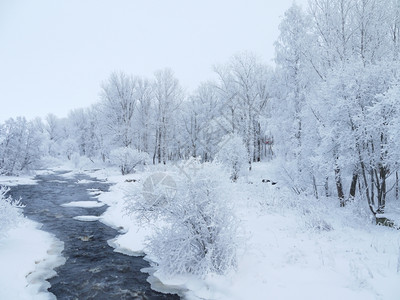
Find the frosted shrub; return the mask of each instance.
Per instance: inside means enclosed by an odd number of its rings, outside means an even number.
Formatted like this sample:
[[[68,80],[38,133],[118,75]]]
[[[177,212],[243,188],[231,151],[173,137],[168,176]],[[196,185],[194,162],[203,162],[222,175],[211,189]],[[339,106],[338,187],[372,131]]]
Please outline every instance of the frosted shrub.
[[[230,179],[235,182],[238,178],[240,173],[244,168],[247,162],[248,162],[247,151],[242,139],[240,136],[233,134],[229,134],[224,136],[219,146],[220,148],[216,156],[216,160],[222,163],[228,169],[231,174]]]
[[[180,274],[190,274],[202,276],[210,272],[221,274],[236,266],[236,241],[237,223],[234,214],[228,202],[230,183],[225,173],[218,164],[205,163],[194,172],[190,174],[190,180],[185,176],[177,177],[176,194],[172,197],[163,197],[162,203],[147,202],[150,198],[142,197],[136,205],[142,209],[146,207],[147,214],[146,218],[162,218],[167,225],[160,229],[149,239],[149,253],[159,265],[159,269],[164,273],[169,275]]]
[[[329,231],[333,230],[333,227],[319,214],[311,213],[307,213],[304,217],[305,225],[309,230],[316,231],[316,232]]]
[[[6,196],[9,190],[10,189],[2,186],[0,189],[0,238],[7,233],[7,231],[18,223],[22,216],[21,212],[20,207],[23,207],[19,201],[14,201],[10,196]]]
[[[138,151],[137,149],[133,149],[129,147],[121,147],[111,151],[110,156],[110,162],[114,165],[118,166],[120,168],[122,175],[133,173],[138,165],[144,165],[149,161],[149,157],[147,153]]]

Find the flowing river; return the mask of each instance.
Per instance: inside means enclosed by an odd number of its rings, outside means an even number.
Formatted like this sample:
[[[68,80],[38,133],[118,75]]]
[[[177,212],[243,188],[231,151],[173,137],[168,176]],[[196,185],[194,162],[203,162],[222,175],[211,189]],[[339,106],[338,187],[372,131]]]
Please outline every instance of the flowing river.
[[[10,193],[14,199],[21,197],[25,206],[24,213],[28,218],[43,224],[42,230],[52,233],[59,239],[64,242],[64,248],[63,255],[66,259],[66,263],[56,269],[58,275],[48,280],[51,285],[50,292],[60,299],[179,299],[178,295],[164,294],[152,290],[147,280],[148,274],[139,271],[143,268],[149,267],[148,263],[140,257],[127,256],[116,252],[107,244],[107,240],[114,238],[119,233],[114,229],[109,227],[98,221],[87,222],[73,219],[77,216],[99,216],[106,210],[108,206],[94,207],[65,207],[61,205],[75,201],[97,201],[94,197],[89,194],[87,190],[96,191],[107,191],[110,185],[108,183],[93,179],[85,175],[78,175],[73,178],[62,176],[62,172],[49,175],[39,175],[34,179],[38,180],[38,185],[22,185],[11,188]]]

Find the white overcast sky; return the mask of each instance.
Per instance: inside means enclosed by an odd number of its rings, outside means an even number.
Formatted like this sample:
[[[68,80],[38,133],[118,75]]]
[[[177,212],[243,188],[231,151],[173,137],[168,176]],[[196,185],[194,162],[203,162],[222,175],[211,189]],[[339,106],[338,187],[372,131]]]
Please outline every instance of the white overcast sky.
[[[268,62],[272,61],[274,53],[273,44],[278,35],[278,25],[286,9],[290,7],[292,0],[107,0],[0,0],[0,122],[11,117],[24,116],[30,119],[36,116],[44,117],[48,113],[53,113],[60,117],[66,117],[70,109],[89,106],[97,101],[101,82],[106,79],[112,71],[123,71],[131,74],[151,77],[155,70],[170,66],[186,90],[191,91],[201,82],[213,77],[212,66],[217,63],[224,63],[234,54],[241,51],[252,51]],[[307,0],[297,0],[296,2],[305,5]]]

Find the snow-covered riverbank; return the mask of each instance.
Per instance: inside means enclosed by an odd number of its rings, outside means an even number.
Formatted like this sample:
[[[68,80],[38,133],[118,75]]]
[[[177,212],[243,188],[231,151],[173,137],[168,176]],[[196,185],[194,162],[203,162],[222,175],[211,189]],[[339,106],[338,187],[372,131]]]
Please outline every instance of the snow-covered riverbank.
[[[212,274],[201,280],[192,276],[166,277],[156,271],[154,275],[166,285],[180,289],[186,299],[295,299],[397,299],[400,294],[399,253],[400,239],[399,232],[390,228],[377,226],[372,223],[364,203],[351,205],[346,208],[339,208],[334,199],[320,199],[317,206],[314,200],[298,198],[282,184],[272,166],[265,163],[255,165],[248,177],[231,186],[236,195],[233,200],[241,225],[241,231],[237,272],[223,276]],[[125,214],[124,191],[129,190],[131,185],[141,185],[154,170],[150,170],[123,177],[109,170],[98,171],[95,175],[116,183],[109,192],[99,196],[99,200],[111,206],[102,217],[103,222],[121,229],[121,234],[109,243],[118,251],[132,255],[146,254],[151,261],[151,255],[146,248],[146,236],[152,233],[153,227],[142,228],[138,221]],[[161,290],[165,288],[153,277],[153,287]],[[266,178],[279,181],[276,186],[261,181]]]
[[[0,236],[0,299],[55,299],[54,295],[48,292],[47,288],[51,285],[45,280],[56,275],[54,268],[63,264],[65,260],[61,255],[63,248],[63,244],[51,234],[41,230],[39,224],[20,215],[15,222],[16,226],[9,229]],[[8,177],[2,176],[0,179],[0,185],[14,186],[19,185],[35,184],[35,181],[29,177]]]
[[[61,255],[63,248],[63,243],[58,240],[51,234],[40,230],[39,224],[25,218],[17,227],[10,230],[6,236],[0,240],[0,263],[1,267],[0,274],[0,299],[55,299],[54,295],[46,291],[51,285],[45,280],[52,277],[56,274],[54,268],[63,264],[65,260]]]
[[[223,276],[211,274],[202,279],[192,276],[179,276],[169,277],[159,272],[156,268],[145,270],[151,275],[148,280],[154,289],[164,292],[178,292],[186,299],[262,299],[266,298],[281,299],[390,299],[397,300],[400,293],[400,252],[400,233],[394,229],[374,225],[370,217],[368,208],[362,203],[340,208],[333,198],[316,200],[297,197],[287,189],[272,164],[265,163],[255,164],[252,171],[231,186],[235,211],[240,221],[240,235],[236,241],[239,245],[237,270]],[[45,279],[54,275],[54,268],[64,262],[60,254],[64,246],[49,233],[41,231],[38,224],[22,218],[18,226],[10,230],[0,241],[0,299],[51,299],[53,295],[46,291],[49,285]],[[108,192],[88,191],[110,207],[98,220],[119,230],[120,234],[108,242],[116,251],[129,255],[145,255],[148,260],[152,261],[152,254],[146,246],[146,238],[153,233],[158,224],[144,226],[134,218],[126,214],[124,195],[135,186],[135,190],[140,190],[146,178],[155,172],[176,171],[173,166],[162,166],[124,176],[119,175],[118,170],[109,168],[85,172],[114,184]],[[275,186],[261,180],[268,179],[279,182]],[[63,175],[72,178],[77,171]]]

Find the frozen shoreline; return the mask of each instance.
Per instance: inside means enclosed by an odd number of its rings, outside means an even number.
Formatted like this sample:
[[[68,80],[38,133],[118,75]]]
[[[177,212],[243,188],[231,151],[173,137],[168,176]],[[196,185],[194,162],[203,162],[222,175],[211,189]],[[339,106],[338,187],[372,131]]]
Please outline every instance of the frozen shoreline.
[[[40,230],[40,224],[25,218],[17,227],[10,230],[5,238],[0,240],[0,264],[2,267],[0,273],[0,299],[55,299],[54,295],[46,290],[51,286],[46,280],[56,275],[55,268],[65,263],[65,259],[61,254],[65,245],[50,233]]]
[[[102,193],[97,197],[99,201],[109,206],[104,214],[100,217],[99,221],[110,227],[117,229],[119,233],[115,238],[108,240],[108,244],[117,252],[131,256],[143,256],[145,260],[149,261],[150,265],[155,264],[147,254],[145,248],[147,236],[152,234],[153,228],[144,228],[134,219],[126,215],[124,208],[124,191],[126,187],[132,184],[140,184],[136,183],[126,182],[127,176],[119,175],[119,170],[110,170],[106,171],[102,170],[95,174],[91,173],[88,175],[114,183],[114,185],[110,187],[110,191]],[[188,290],[185,286],[171,284],[167,284],[157,277],[156,270],[152,267],[141,270],[149,275],[148,281],[151,285],[152,289],[159,292],[177,294],[184,299],[195,299],[193,298],[188,298],[186,294]],[[137,174],[131,174],[131,177],[144,176]]]

